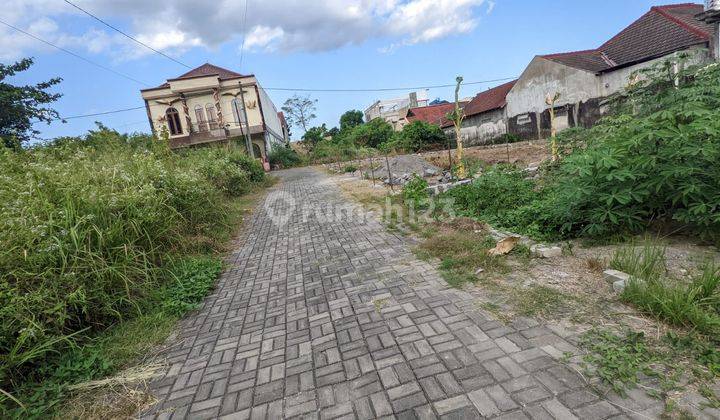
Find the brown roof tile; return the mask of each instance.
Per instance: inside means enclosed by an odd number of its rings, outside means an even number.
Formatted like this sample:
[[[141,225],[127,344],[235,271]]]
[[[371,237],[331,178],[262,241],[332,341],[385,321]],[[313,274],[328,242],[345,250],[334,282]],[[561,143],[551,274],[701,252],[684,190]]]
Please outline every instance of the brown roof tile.
[[[206,63],[189,71],[175,78],[168,80],[179,80],[212,75],[218,75],[219,79],[222,80],[237,78],[247,76],[209,63]],[[167,82],[155,88],[147,89],[145,90],[151,90],[155,89],[166,88],[170,86]]]
[[[444,119],[445,115],[451,112],[455,106],[454,103],[443,103],[445,104],[440,104],[421,107],[409,108],[406,119],[411,122],[418,121],[424,121],[433,124],[440,124]]]
[[[596,49],[566,53],[543,55],[542,57],[572,67],[597,73],[632,64],[645,61],[708,42],[711,38],[714,30],[713,26],[698,20],[695,16],[703,11],[703,6],[699,4],[685,3],[679,4],[653,7],[646,13],[601,46]]]
[[[502,108],[506,105],[506,96],[518,80],[514,80],[501,85],[500,85],[477,94],[469,103],[463,107],[463,110],[465,117],[476,115],[485,112],[497,109]],[[448,127],[452,125],[452,121],[444,119],[441,127]]]

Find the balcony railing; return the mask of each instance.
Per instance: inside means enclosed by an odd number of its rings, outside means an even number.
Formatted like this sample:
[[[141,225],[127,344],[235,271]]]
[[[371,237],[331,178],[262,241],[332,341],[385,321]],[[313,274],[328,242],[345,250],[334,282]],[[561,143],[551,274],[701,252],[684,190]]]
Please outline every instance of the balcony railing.
[[[203,133],[212,131],[221,128],[217,122],[215,121],[211,121],[207,122],[193,123],[193,131],[195,132],[199,132]]]

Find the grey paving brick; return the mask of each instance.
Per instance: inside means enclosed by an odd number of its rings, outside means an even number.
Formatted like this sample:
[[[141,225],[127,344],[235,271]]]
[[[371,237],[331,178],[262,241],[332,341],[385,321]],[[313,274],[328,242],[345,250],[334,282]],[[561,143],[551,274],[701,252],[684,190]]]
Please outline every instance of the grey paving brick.
[[[247,228],[225,260],[228,267],[200,308],[181,322],[180,331],[163,356],[168,360],[168,370],[150,385],[159,402],[140,417],[257,419],[294,417],[301,418],[516,418],[599,418],[626,414],[590,391],[577,374],[557,361],[565,351],[577,353],[572,334],[563,328],[528,318],[516,318],[507,326],[479,309],[468,292],[449,288],[432,265],[417,259],[404,239],[389,233],[374,218],[348,217],[337,220],[314,210],[348,203],[339,190],[323,173],[307,168],[277,172],[282,179],[272,192],[292,195],[295,206],[269,195],[248,220]],[[649,413],[657,406],[635,394],[628,405]],[[289,214],[285,224],[276,224],[270,214]]]

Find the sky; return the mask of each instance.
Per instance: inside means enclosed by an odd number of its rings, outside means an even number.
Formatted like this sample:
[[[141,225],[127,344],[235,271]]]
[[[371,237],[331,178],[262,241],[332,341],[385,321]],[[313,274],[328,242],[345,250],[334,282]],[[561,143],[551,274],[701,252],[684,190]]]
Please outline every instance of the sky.
[[[394,92],[362,92],[344,93],[284,91],[271,88],[312,89],[372,89],[452,84],[458,75],[471,82],[517,77],[535,55],[595,48],[654,6],[678,1],[620,0],[589,1],[541,0],[252,0],[216,0],[212,2],[193,0],[153,1],[145,0],[70,0],[107,23],[184,64],[195,67],[207,62],[245,74],[254,73],[279,110],[285,100],[295,93],[317,99],[317,117],[311,125],[337,126],[340,115],[351,108],[363,110],[376,100],[408,95],[410,90]],[[64,81],[52,89],[64,95],[53,106],[63,118],[143,106],[139,89],[156,86],[189,70],[181,64],[141,46],[61,0],[7,0],[0,12],[1,20],[107,68],[101,68],[35,40],[0,23],[0,63],[7,64],[24,57],[33,57],[35,63],[29,70],[8,80],[14,84],[32,84],[60,76]],[[144,109],[35,125],[42,139],[83,134],[98,121],[121,132],[150,132],[150,128]],[[503,82],[464,85],[460,96],[469,97]],[[453,87],[430,89],[428,97],[452,100]],[[292,127],[293,138],[300,138],[302,130]]]

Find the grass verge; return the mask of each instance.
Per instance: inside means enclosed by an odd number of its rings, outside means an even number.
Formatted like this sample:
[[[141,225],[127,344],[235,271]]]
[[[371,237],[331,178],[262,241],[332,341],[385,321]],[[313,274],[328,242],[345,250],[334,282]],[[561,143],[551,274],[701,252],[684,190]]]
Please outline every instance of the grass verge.
[[[645,313],[672,325],[688,328],[719,342],[720,332],[720,268],[712,262],[702,264],[700,274],[688,279],[676,278],[668,274],[664,247],[651,242],[647,242],[640,246],[630,245],[618,248],[611,261],[611,266],[633,276],[620,296],[622,300],[632,304]]]

